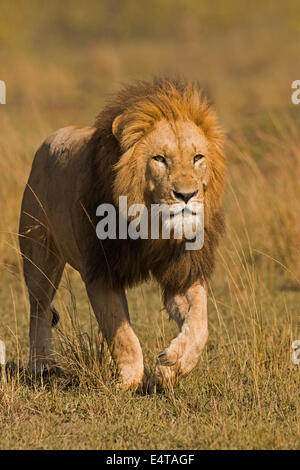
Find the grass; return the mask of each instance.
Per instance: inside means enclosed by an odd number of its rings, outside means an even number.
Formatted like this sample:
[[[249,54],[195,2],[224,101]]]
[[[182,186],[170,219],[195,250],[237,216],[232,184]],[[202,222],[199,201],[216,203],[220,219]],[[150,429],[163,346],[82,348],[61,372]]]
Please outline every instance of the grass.
[[[300,109],[290,103],[291,85],[296,76],[298,26],[294,1],[268,15],[262,9],[262,18],[256,22],[255,9],[250,9],[249,18],[239,22],[241,11],[234,9],[235,1],[231,0],[231,9],[210,16],[207,8],[184,17],[189,26],[192,16],[196,18],[188,35],[176,16],[172,34],[160,35],[158,29],[150,30],[155,18],[155,7],[145,35],[134,35],[131,23],[118,29],[116,21],[111,30],[112,38],[107,42],[97,31],[97,22],[90,18],[82,25],[79,20],[77,6],[72,18],[55,6],[48,11],[53,23],[45,23],[45,9],[23,19],[31,28],[23,32],[6,23],[4,43],[0,48],[0,79],[7,83],[7,105],[0,107],[0,213],[0,309],[0,338],[6,342],[9,365],[9,382],[0,386],[0,449],[19,449],[297,449],[300,445],[300,368],[291,362],[291,342],[299,337],[300,265],[299,183],[300,177],[300,140],[299,133]],[[209,339],[197,368],[176,387],[161,394],[146,395],[116,391],[113,369],[106,349],[102,342],[79,275],[69,268],[65,273],[56,297],[56,306],[61,315],[61,322],[55,332],[55,346],[63,374],[32,382],[26,374],[29,309],[22,274],[16,234],[21,198],[35,150],[46,136],[56,128],[70,124],[91,124],[107,96],[125,81],[150,77],[154,73],[180,74],[200,79],[210,90],[227,133],[228,180],[224,203],[227,222],[227,232],[218,250],[216,271],[209,286]],[[129,291],[128,296],[133,325],[142,344],[146,364],[153,369],[157,353],[176,333],[176,328],[163,311],[158,286],[150,283]],[[49,31],[50,26],[59,28],[58,45]],[[7,12],[12,17],[14,5],[13,1]],[[199,29],[201,18],[205,20],[205,27]]]

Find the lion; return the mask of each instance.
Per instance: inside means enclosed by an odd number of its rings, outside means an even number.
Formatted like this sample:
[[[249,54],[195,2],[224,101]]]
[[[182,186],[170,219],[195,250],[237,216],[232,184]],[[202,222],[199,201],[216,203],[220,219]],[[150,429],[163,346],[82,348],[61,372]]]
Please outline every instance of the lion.
[[[57,130],[44,141],[36,153],[22,202],[19,233],[25,280],[28,289],[30,305],[30,347],[29,368],[37,373],[56,365],[51,344],[51,327],[57,323],[59,317],[52,303],[66,263],[79,272],[85,285],[89,300],[118,371],[118,385],[125,389],[151,383],[158,386],[173,383],[190,372],[197,363],[208,337],[207,310],[207,283],[213,271],[216,247],[225,227],[221,205],[225,182],[226,160],[224,153],[224,139],[214,108],[204,95],[199,83],[155,77],[152,82],[140,81],[125,87],[111,99],[97,117],[93,127],[71,126]],[[204,246],[197,250],[186,250],[184,236],[180,239],[124,239],[118,238],[101,240],[96,236],[97,207],[104,203],[111,204],[118,210],[119,196],[128,197],[128,204],[165,204],[170,207],[178,202],[182,208],[193,202],[205,204]],[[156,280],[161,288],[165,309],[179,327],[179,334],[158,355],[154,373],[150,376],[144,364],[141,346],[130,322],[126,296],[127,289],[150,278]]]

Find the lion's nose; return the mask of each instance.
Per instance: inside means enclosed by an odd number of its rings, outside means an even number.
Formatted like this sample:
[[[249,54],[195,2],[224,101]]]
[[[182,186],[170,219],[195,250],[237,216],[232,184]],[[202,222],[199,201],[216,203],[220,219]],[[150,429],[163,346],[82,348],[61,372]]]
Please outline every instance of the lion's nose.
[[[183,201],[186,203],[193,197],[197,195],[198,191],[197,191],[186,193],[179,192],[173,191],[173,193],[176,199]]]

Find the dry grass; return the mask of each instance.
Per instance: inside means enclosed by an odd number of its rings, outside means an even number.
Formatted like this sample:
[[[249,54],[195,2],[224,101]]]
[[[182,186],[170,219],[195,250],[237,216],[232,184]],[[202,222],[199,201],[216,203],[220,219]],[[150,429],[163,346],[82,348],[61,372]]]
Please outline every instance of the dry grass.
[[[297,25],[290,10],[279,10],[259,22],[240,25],[237,15],[226,12],[216,16],[215,24],[204,7],[202,14],[209,19],[206,27],[198,33],[194,23],[194,34],[181,33],[179,43],[171,37],[156,37],[156,42],[149,39],[104,42],[92,34],[89,41],[72,43],[72,35],[65,37],[57,51],[47,35],[40,46],[27,37],[14,43],[12,29],[7,29],[7,48],[0,48],[1,78],[7,82],[7,106],[0,106],[0,212],[1,313],[0,336],[7,344],[10,378],[7,385],[0,386],[0,449],[99,449],[272,448],[300,448],[300,368],[291,363],[291,341],[299,338],[300,265],[299,261],[300,239],[300,137],[297,129],[300,121],[300,109],[290,104],[290,84],[295,78],[295,64],[298,60]],[[103,345],[82,284],[77,273],[68,268],[57,294],[56,305],[62,320],[55,334],[55,344],[63,374],[32,383],[24,371],[28,353],[28,304],[22,276],[16,235],[21,197],[36,147],[53,129],[70,124],[91,124],[108,94],[118,88],[121,82],[137,78],[147,78],[153,73],[180,73],[208,84],[228,134],[227,151],[229,162],[227,190],[224,203],[228,228],[218,252],[217,268],[210,286],[209,315],[210,337],[197,369],[177,387],[162,394],[148,396],[115,391],[114,374],[107,351]],[[177,331],[163,312],[157,285],[147,284],[128,292],[133,324],[142,344],[147,365],[154,367],[156,353]],[[291,26],[277,34],[280,18],[287,14],[284,24]],[[254,8],[248,18],[255,18]],[[74,13],[73,22],[79,21]]]

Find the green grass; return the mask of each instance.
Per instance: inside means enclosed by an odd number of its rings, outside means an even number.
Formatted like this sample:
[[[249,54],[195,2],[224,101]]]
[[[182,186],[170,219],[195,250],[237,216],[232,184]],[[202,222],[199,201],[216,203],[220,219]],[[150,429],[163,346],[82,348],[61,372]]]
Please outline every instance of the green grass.
[[[300,108],[291,104],[291,84],[297,77],[299,23],[296,3],[292,1],[272,9],[262,5],[259,17],[257,8],[232,0],[226,12],[221,4],[210,9],[210,2],[187,2],[185,16],[175,10],[181,2],[167,2],[159,24],[155,23],[158,2],[152,2],[146,16],[139,10],[140,28],[134,20],[134,2],[130,2],[130,15],[120,10],[109,31],[101,26],[107,23],[106,10],[102,19],[87,12],[86,22],[82,21],[78,1],[73,11],[57,3],[39,9],[35,0],[21,4],[26,13],[22,16],[17,3],[5,3],[6,13],[1,19],[0,78],[7,83],[7,105],[0,107],[0,214],[0,338],[6,342],[9,365],[9,383],[0,385],[0,449],[296,449],[300,447],[300,368],[291,362],[291,342],[299,338],[300,268],[299,184],[300,178],[300,142],[299,131]],[[21,198],[35,151],[45,137],[56,128],[71,124],[91,124],[109,94],[118,89],[124,81],[151,77],[152,74],[178,74],[198,79],[209,88],[227,133],[228,176],[224,205],[228,230],[218,250],[216,270],[209,287],[209,339],[197,368],[176,387],[160,394],[146,395],[115,390],[115,374],[107,350],[103,345],[79,275],[69,268],[65,273],[55,301],[62,319],[55,331],[55,348],[63,374],[32,382],[27,375],[29,310],[16,237]],[[158,352],[178,332],[163,310],[158,285],[150,283],[129,291],[128,296],[133,326],[141,342],[147,366],[153,370]]]

